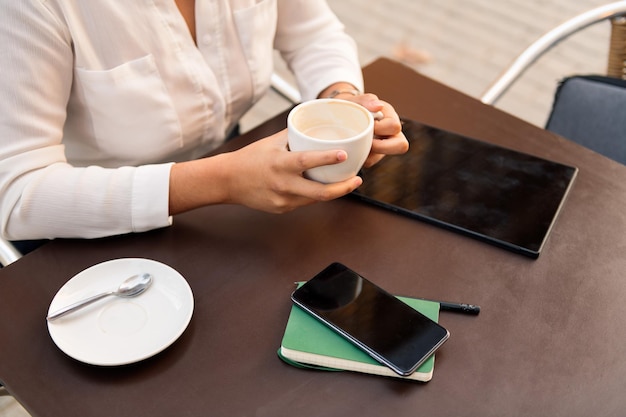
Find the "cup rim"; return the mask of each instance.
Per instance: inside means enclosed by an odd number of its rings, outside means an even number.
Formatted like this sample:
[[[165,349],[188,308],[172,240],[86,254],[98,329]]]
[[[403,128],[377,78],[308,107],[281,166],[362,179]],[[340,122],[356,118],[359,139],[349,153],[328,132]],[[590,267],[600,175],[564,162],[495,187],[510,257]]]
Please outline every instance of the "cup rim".
[[[357,103],[345,100],[333,98],[321,98],[317,99],[313,99],[302,102],[296,105],[289,113],[287,119],[287,127],[293,127],[293,119],[299,109],[322,102],[339,102],[358,109],[363,112],[368,120],[367,127],[356,134],[347,138],[331,140],[334,143],[344,143],[352,141],[359,138],[365,130],[366,131],[373,130],[374,120],[373,115],[363,106]],[[297,129],[298,134],[312,141],[326,143],[330,141],[318,138],[305,134],[299,129]]]

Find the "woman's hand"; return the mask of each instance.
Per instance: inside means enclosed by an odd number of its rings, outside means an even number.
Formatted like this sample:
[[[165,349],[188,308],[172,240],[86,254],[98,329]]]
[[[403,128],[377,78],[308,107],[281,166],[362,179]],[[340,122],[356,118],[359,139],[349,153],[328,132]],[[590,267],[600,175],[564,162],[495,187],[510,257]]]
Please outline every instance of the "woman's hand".
[[[194,161],[179,163],[173,165],[170,177],[170,214],[175,214],[205,205],[224,203],[240,204],[256,209],[273,213],[282,213],[320,201],[328,201],[346,195],[360,186],[362,182],[361,178],[356,176],[338,183],[324,184],[304,178],[302,172],[317,166],[341,163],[348,157],[345,151],[325,151],[289,152],[287,145],[287,131],[283,130],[275,135],[262,139],[236,151]]]
[[[342,96],[341,98],[361,104],[370,111],[375,113],[380,111],[383,115],[382,119],[375,121],[374,132],[374,138],[370,154],[364,165],[365,167],[369,167],[380,161],[386,155],[399,155],[407,152],[409,148],[409,144],[405,136],[402,131],[402,126],[398,115],[390,104],[379,99],[375,94],[368,93],[356,96]]]
[[[323,151],[289,152],[287,145],[287,130],[260,140],[236,151],[198,160],[174,164],[171,169],[169,204],[172,215],[203,206],[224,203],[239,204],[271,213],[283,213],[315,202],[332,200],[350,193],[361,185],[362,179],[356,176],[338,183],[324,184],[307,179],[302,175],[306,170],[319,166],[341,163],[347,159],[346,151]],[[373,146],[364,166],[369,167],[381,160],[386,155],[404,154],[410,146],[402,131],[399,117],[391,105],[381,100],[375,94],[345,94],[340,97],[360,104],[372,112],[381,112],[384,118],[375,121]]]
[[[374,132],[374,138],[370,154],[364,165],[365,167],[369,167],[380,161],[386,155],[396,155],[406,153],[409,147],[409,143],[402,131],[402,127],[399,116],[390,104],[381,100],[374,94],[369,93],[361,94],[351,84],[340,82],[328,87],[321,92],[318,98],[330,97],[352,101],[363,106],[373,113],[380,112],[384,115],[382,119],[375,121]]]

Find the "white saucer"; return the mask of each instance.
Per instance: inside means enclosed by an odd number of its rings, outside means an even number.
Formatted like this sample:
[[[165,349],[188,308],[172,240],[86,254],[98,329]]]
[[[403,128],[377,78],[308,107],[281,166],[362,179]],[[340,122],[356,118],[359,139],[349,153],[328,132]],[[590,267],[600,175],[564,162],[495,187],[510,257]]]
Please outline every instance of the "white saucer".
[[[49,308],[50,313],[81,299],[103,292],[113,290],[125,279],[133,274],[148,273],[153,274],[153,284],[142,294],[133,298],[107,297],[89,306],[48,323],[48,330],[55,344],[70,357],[89,364],[105,366],[123,365],[143,360],[160,352],[172,344],[185,330],[191,319],[194,305],[193,294],[187,282],[177,271],[166,265],[153,260],[137,258],[123,258],[97,264],[79,273],[67,282],[54,297]]]

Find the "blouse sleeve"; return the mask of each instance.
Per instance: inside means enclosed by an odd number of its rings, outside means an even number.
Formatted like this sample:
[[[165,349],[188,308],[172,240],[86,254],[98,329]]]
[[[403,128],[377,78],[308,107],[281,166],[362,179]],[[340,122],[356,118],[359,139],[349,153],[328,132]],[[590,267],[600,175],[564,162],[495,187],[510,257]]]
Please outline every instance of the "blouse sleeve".
[[[363,80],[356,45],[353,39],[345,33],[344,27],[334,14],[325,1],[295,0],[278,0],[278,13],[277,32],[275,40],[275,46],[296,76],[299,88],[304,100],[313,99],[325,88],[336,82],[347,82],[352,84],[360,90],[363,91]]]
[[[55,2],[25,1],[7,1],[0,16],[0,65],[2,72],[0,79],[0,197],[0,231],[6,238],[14,240],[63,237],[91,238],[147,230],[169,225],[168,202],[170,164],[107,169],[98,167],[74,167],[68,164],[62,142],[67,105],[73,80],[73,58],[71,38],[60,16],[50,5]]]

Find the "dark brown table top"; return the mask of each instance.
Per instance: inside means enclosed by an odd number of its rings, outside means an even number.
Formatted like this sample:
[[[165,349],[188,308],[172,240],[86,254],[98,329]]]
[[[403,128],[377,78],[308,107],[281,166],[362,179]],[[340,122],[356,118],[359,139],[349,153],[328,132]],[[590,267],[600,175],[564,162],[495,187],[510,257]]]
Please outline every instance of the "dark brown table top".
[[[147,233],[89,241],[57,240],[0,271],[0,379],[33,416],[346,416],[623,416],[626,411],[626,325],[626,274],[626,167],[618,164],[422,76],[385,58],[364,68],[368,88],[394,104],[401,115],[578,167],[579,175],[541,256],[536,261],[461,235],[378,209],[349,198],[309,207],[284,215],[271,215],[236,206],[207,207],[176,217],[172,227]],[[294,281],[307,279],[333,261],[343,262],[393,293],[480,304],[483,312],[477,317],[442,312],[440,321],[452,335],[437,355],[433,381],[423,384],[351,373],[330,373],[297,369],[284,364],[276,356],[290,307],[289,297]],[[120,257],[148,257],[172,266],[188,280],[195,296],[195,311],[189,327],[178,341],[157,356],[130,366],[107,368],[84,365],[64,355],[49,338],[44,317],[55,293],[70,277],[93,264]],[[229,144],[227,150],[285,127],[284,114]]]

